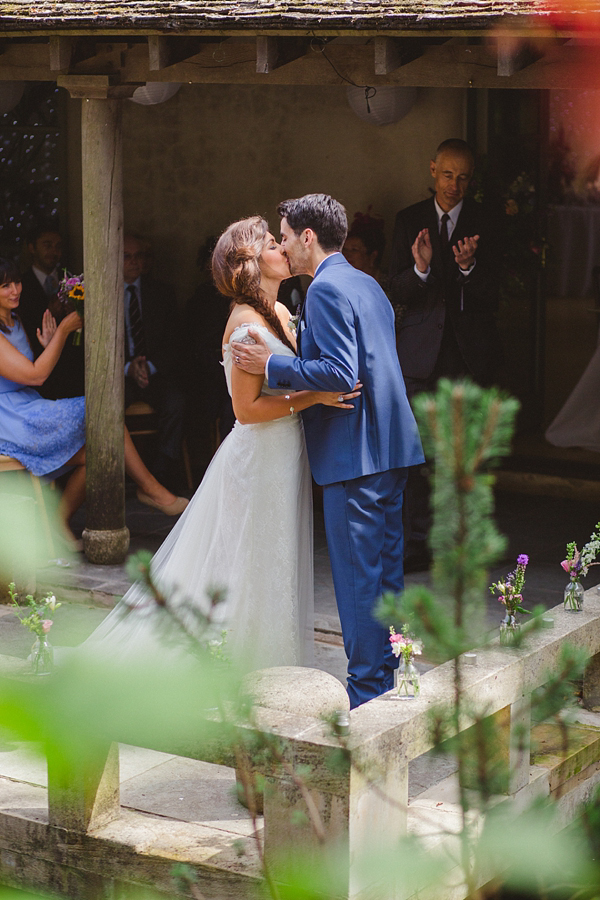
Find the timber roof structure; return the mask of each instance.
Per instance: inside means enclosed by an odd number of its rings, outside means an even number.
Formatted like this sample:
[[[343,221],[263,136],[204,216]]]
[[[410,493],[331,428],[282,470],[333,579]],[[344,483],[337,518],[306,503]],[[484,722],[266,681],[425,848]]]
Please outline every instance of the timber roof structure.
[[[55,81],[76,97],[127,97],[141,84],[151,81],[202,83],[291,84],[503,88],[600,88],[597,47],[589,39],[590,30],[600,34],[600,0],[204,0],[0,0],[0,80]]]
[[[0,31],[54,30],[107,32],[156,31],[166,33],[226,31],[256,29],[261,31],[360,30],[389,31],[489,29],[500,25],[509,26],[550,24],[554,14],[572,17],[574,4],[566,0],[496,0],[206,0],[202,3],[197,0],[15,0],[0,3]]]

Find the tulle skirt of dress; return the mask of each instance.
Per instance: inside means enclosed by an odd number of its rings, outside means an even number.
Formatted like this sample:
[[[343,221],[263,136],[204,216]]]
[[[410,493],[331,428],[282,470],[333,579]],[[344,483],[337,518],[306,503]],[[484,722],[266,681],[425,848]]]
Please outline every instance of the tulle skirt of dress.
[[[191,502],[153,558],[151,569],[155,582],[175,606],[185,598],[203,611],[209,609],[208,592],[216,587],[226,589],[226,600],[217,606],[215,617],[227,631],[226,650],[244,670],[283,665],[311,665],[313,661],[313,621],[314,611],[312,521],[312,488],[301,420],[296,415],[266,423],[242,426],[238,421],[217,452]],[[130,649],[141,652],[144,646],[161,644],[160,625],[161,619],[143,587],[137,584],[128,591],[123,600],[86,641],[123,658]],[[137,607],[124,617],[124,605]]]
[[[561,447],[577,447],[600,453],[600,343],[586,369],[564,405],[546,431],[545,436],[549,443]]]

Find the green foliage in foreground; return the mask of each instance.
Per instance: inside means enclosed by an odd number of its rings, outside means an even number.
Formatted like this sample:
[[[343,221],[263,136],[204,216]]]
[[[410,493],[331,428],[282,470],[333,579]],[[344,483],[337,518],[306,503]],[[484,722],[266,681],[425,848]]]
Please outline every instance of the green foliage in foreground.
[[[435,557],[432,592],[420,584],[399,595],[385,595],[379,606],[380,620],[399,629],[406,623],[425,643],[427,653],[441,660],[453,660],[456,702],[453,711],[431,709],[430,729],[439,753],[451,753],[457,759],[461,822],[442,842],[390,834],[388,847],[365,845],[353,862],[353,881],[368,886],[368,900],[402,900],[422,895],[441,900],[455,895],[456,881],[464,881],[469,900],[593,900],[600,897],[600,794],[588,805],[581,820],[564,831],[551,802],[539,801],[524,811],[496,802],[508,779],[506,763],[494,750],[502,741],[496,722],[483,709],[465,704],[458,657],[464,650],[483,643],[483,607],[488,569],[506,545],[494,526],[491,465],[507,452],[517,402],[467,383],[441,382],[436,396],[419,398],[416,410],[429,452],[435,458],[433,551]],[[79,770],[93,767],[110,740],[238,766],[244,799],[258,825],[255,792],[265,781],[254,769],[268,773],[273,766],[284,767],[288,779],[309,798],[311,771],[294,765],[285,740],[256,729],[252,704],[241,688],[241,676],[206,636],[207,621],[178,622],[167,597],[154,592],[162,619],[154,646],[141,646],[136,657],[115,647],[109,655],[92,652],[89,646],[68,655],[50,678],[30,682],[0,678],[0,739],[6,748],[13,741],[29,741],[46,752],[55,775],[65,784]],[[307,803],[305,812],[298,808],[289,826],[298,829],[298,846],[283,859],[265,863],[259,830],[254,833],[265,876],[261,895],[272,900],[334,900],[348,896],[348,852],[342,846],[324,843],[320,814]],[[556,720],[568,744],[568,717],[564,709],[572,700],[572,680],[580,676],[584,662],[581,652],[565,646],[555,669],[532,698],[532,721]],[[194,866],[178,862],[172,869],[172,896],[214,900],[201,891]],[[332,777],[348,771],[352,734],[340,738],[326,763]],[[128,570],[152,590],[148,554],[134,558]],[[157,894],[138,885],[119,894],[119,900],[155,900]],[[0,900],[32,900],[36,895],[0,887]],[[309,853],[306,824],[311,821],[314,849]],[[12,501],[15,529],[21,505]],[[242,855],[248,850],[241,840],[234,849]],[[530,630],[539,627],[540,616],[532,616]],[[389,799],[381,794],[382,817]],[[367,768],[357,773],[361,779],[371,777]],[[472,726],[465,731],[457,726],[466,721]]]
[[[509,453],[514,420],[519,403],[494,389],[484,390],[468,381],[454,382],[442,378],[435,395],[423,394],[415,398],[414,407],[426,452],[434,461],[431,498],[433,518],[430,540],[433,557],[432,590],[423,585],[411,585],[400,596],[385,594],[376,615],[386,626],[392,624],[399,630],[405,622],[423,641],[428,657],[440,661],[456,658],[463,652],[485,642],[484,604],[489,569],[505,549],[507,541],[498,532],[493,519],[493,476],[490,471],[500,458]]]

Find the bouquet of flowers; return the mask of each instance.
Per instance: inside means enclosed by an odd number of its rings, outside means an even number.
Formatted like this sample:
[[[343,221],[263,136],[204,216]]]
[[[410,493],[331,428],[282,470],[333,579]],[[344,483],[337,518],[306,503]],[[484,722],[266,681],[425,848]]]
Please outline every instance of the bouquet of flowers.
[[[44,638],[51,629],[53,622],[49,615],[62,605],[50,591],[38,602],[31,594],[26,595],[24,607],[19,602],[19,596],[13,581],[8,586],[8,591],[11,602],[15,608],[15,612],[21,623],[39,638]]]
[[[586,575],[590,566],[600,564],[594,561],[600,549],[600,522],[597,523],[589,541],[585,544],[580,553],[575,542],[568,543],[566,557],[561,563],[561,566],[570,577],[570,581],[564,590],[564,609],[572,611],[580,611],[583,607],[584,590],[580,579]]]
[[[400,634],[396,633],[394,627],[390,625],[390,636],[389,640],[392,646],[392,652],[398,659],[401,655],[405,663],[409,663],[413,660],[414,656],[422,654],[422,643],[409,634],[405,625]]]
[[[594,561],[600,549],[600,522],[597,523],[589,541],[586,543],[580,553],[575,542],[567,544],[567,551],[566,558],[561,562],[561,566],[570,576],[572,580],[578,580],[586,575],[590,566],[600,564]]]
[[[530,558],[525,554],[520,554],[517,558],[517,565],[515,570],[507,575],[504,581],[498,581],[490,586],[490,593],[498,592],[499,596],[497,600],[506,606],[506,613],[508,617],[515,617],[516,613],[529,614],[529,611],[523,608],[522,604],[523,600],[522,596],[522,592],[525,582],[525,572]]]
[[[59,284],[58,293],[58,297],[61,303],[68,307],[72,307],[79,316],[83,318],[85,292],[84,275],[74,276],[69,276],[64,269],[64,275]],[[81,328],[73,334],[73,345],[78,346],[81,341]]]

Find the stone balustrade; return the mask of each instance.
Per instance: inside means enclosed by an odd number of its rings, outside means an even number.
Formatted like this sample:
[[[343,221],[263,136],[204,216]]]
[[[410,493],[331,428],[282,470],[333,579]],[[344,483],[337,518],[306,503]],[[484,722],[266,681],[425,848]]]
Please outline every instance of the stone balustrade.
[[[275,704],[264,691],[254,711],[257,727],[280,736],[284,764],[270,762],[265,774],[264,819],[265,855],[276,875],[282,859],[288,866],[295,850],[301,849],[304,858],[320,851],[319,842],[309,822],[302,824],[294,813],[306,810],[305,799],[289,768],[302,767],[303,779],[323,823],[324,843],[343,855],[348,875],[346,898],[361,898],[369,888],[353,870],[355,860],[370,846],[383,850],[412,828],[408,781],[409,764],[432,748],[429,717],[432,706],[451,708],[453,700],[453,665],[450,661],[422,675],[420,696],[410,701],[400,701],[392,691],[350,712],[350,734],[340,740],[320,715],[346,702],[337,680],[318,671],[285,669],[285,703],[275,688]],[[584,681],[584,705],[589,709],[600,708],[600,593],[595,587],[586,593],[583,612],[564,612],[562,605],[548,612],[555,625],[532,634],[520,650],[500,648],[497,642],[477,651],[476,665],[464,665],[462,675],[465,702],[488,715],[499,715],[506,724],[504,749],[512,769],[506,795],[524,802],[534,794],[552,794],[553,783],[547,769],[531,766],[528,742],[521,741],[519,750],[511,737],[517,728],[530,724],[529,697],[556,667],[565,641],[585,651],[589,659]],[[123,737],[114,733],[87,768],[69,776],[68,784],[49,758],[48,779],[49,827],[68,834],[69,866],[83,865],[80,842],[89,847],[96,829],[110,821],[117,836],[120,816],[117,742]],[[208,762],[236,765],[232,750],[222,744],[216,722],[214,734],[209,729],[200,746],[174,746],[167,735],[151,748]],[[560,798],[568,816],[574,814],[576,803],[588,796],[600,777],[595,744],[580,772]],[[10,828],[5,814],[0,818],[0,849],[10,849]],[[105,875],[120,868],[117,854],[104,860]],[[246,896],[238,885],[236,894],[216,889],[212,897]],[[346,761],[347,765],[331,765],[333,759]],[[267,679],[273,694],[273,671]],[[119,870],[117,877],[127,880],[127,873]]]

